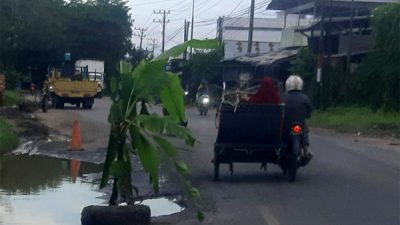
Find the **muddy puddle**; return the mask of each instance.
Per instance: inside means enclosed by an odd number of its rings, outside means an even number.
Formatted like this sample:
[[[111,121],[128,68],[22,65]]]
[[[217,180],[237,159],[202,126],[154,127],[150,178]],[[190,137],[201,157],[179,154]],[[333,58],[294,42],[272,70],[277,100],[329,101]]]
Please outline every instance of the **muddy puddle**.
[[[20,155],[12,155],[0,156],[0,225],[29,225],[33,224],[54,225],[80,225],[80,218],[82,209],[86,206],[93,205],[106,205],[106,198],[104,193],[100,192],[99,188],[102,166],[73,160],[59,159],[36,155],[23,154],[27,152],[32,153],[32,149],[26,146],[19,151],[15,152]],[[150,206],[152,217],[174,214],[183,211],[185,208],[175,203],[180,199],[172,198],[159,198],[157,199],[148,199],[136,203]]]
[[[98,165],[85,163],[75,160],[62,160],[40,156],[12,155],[0,157],[0,224],[9,225],[29,225],[33,224],[56,225],[75,225],[80,224],[80,214],[83,207],[90,205],[102,205],[105,201],[101,198],[104,194],[98,191],[98,185],[94,180],[90,180],[84,175],[99,172],[102,168]]]

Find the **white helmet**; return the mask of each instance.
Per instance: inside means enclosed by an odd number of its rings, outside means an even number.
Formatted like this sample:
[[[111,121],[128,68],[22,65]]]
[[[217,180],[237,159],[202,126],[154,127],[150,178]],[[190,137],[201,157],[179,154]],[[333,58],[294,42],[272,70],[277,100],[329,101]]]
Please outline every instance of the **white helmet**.
[[[303,81],[299,76],[295,75],[291,75],[286,81],[286,91],[298,90],[302,90],[303,85]]]

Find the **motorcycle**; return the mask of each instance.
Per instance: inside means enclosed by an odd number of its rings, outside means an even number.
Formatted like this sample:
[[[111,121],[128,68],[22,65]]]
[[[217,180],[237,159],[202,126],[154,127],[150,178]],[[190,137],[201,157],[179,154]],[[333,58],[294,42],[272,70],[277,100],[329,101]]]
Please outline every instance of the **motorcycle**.
[[[41,98],[41,104],[42,112],[47,112],[47,111],[53,104],[50,92],[47,87],[42,89]]]
[[[197,106],[198,110],[200,113],[200,115],[207,115],[209,107],[210,107],[211,101],[210,103],[210,98],[208,94],[203,94],[199,96],[197,100]]]
[[[304,134],[303,128],[302,124],[298,123],[293,123],[290,130],[290,134],[288,146],[287,151],[286,157],[287,155],[286,168],[283,169],[285,174],[287,172],[289,182],[290,181],[295,181],[297,173],[297,169],[301,166],[305,166],[308,162],[306,162],[304,157],[302,157],[302,150]]]

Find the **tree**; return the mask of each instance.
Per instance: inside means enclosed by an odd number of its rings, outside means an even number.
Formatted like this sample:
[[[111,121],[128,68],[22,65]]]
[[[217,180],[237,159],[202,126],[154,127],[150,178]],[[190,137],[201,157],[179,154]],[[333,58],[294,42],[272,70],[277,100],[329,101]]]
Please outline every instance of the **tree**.
[[[115,1],[97,0],[95,1],[89,1],[84,4],[76,2],[68,5],[68,20],[66,28],[68,43],[66,47],[76,58],[89,58],[104,59],[106,62],[106,74],[116,74],[115,70],[117,63],[132,47],[130,40],[132,34],[131,25],[131,20],[128,7],[124,1]]]
[[[220,67],[220,62],[223,58],[224,53],[223,52],[224,48],[221,46],[216,49],[210,50],[198,50],[194,52],[191,59],[187,65],[186,63],[184,70],[188,72],[184,74],[185,83],[189,85],[190,88],[189,93],[192,99],[195,97],[196,92],[201,80],[204,79],[208,82],[210,87],[221,86],[222,84],[222,77]]]
[[[400,34],[400,4],[389,4],[378,7],[373,11],[372,22],[373,34],[375,42],[371,53],[364,59],[355,75],[353,81],[353,91],[352,95],[356,98],[352,102],[371,106],[375,110],[382,108],[386,111],[393,111],[400,112]]]
[[[106,74],[114,74],[117,63],[132,46],[130,39],[132,33],[131,28],[130,10],[124,1],[118,0],[107,1],[103,0],[93,0],[89,1],[73,0],[68,3],[62,0],[1,0],[0,5],[0,70],[15,70],[24,74],[33,73],[33,79],[40,83],[49,65],[59,64],[62,62],[64,53],[71,52],[74,59],[87,58],[102,59],[106,61]]]

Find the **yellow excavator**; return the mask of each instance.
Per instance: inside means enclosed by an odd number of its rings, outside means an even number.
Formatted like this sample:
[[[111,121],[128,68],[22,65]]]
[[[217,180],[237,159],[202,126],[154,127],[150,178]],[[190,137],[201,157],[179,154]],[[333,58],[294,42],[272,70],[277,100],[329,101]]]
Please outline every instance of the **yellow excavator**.
[[[94,99],[97,93],[98,86],[98,82],[94,80],[89,80],[88,67],[77,67],[72,63],[70,54],[66,53],[63,65],[59,68],[53,67],[49,68],[48,73],[47,79],[45,83],[45,88],[48,93],[52,103],[53,107],[58,108],[63,108],[65,103],[69,103],[75,105],[78,109],[82,104],[82,108],[87,109],[91,109],[94,103]]]

